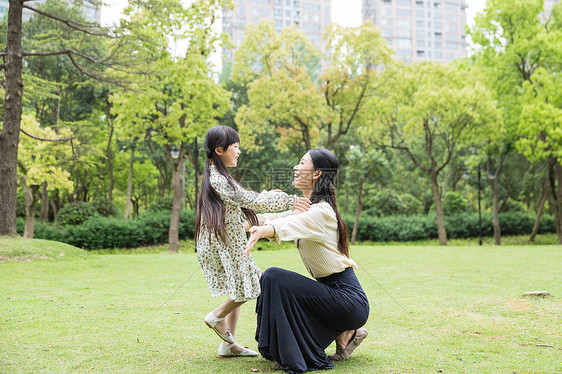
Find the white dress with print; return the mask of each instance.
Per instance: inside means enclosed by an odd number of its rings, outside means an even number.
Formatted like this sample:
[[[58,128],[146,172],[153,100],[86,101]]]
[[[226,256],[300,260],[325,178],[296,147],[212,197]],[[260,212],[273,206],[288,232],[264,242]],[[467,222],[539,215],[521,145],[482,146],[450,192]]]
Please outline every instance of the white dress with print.
[[[197,251],[198,259],[213,297],[227,295],[232,300],[240,302],[257,298],[260,294],[259,278],[262,272],[256,265],[251,255],[243,257],[243,253],[247,240],[243,225],[245,218],[240,208],[247,208],[255,211],[272,212],[287,210],[292,207],[294,196],[290,196],[283,192],[264,191],[259,194],[253,191],[244,190],[241,186],[231,186],[225,177],[218,172],[215,166],[210,165],[210,183],[225,204],[225,223],[227,242],[226,244],[216,237],[205,225],[201,225],[200,233],[197,238]]]

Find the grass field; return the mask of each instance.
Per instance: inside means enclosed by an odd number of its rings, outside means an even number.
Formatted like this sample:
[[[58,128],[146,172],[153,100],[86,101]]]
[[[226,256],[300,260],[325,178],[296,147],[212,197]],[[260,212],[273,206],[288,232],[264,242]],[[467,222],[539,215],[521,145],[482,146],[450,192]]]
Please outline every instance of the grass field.
[[[221,359],[216,354],[219,342],[215,334],[201,322],[206,313],[223,301],[211,298],[194,253],[96,254],[51,242],[0,238],[0,338],[0,373],[229,373],[272,372],[269,362],[261,358]],[[334,373],[562,373],[562,283],[561,279],[562,247],[554,245],[456,246],[391,246],[361,245],[352,248],[352,256],[361,266],[356,272],[371,302],[371,314],[366,327],[371,333],[347,362],[336,362]],[[306,274],[296,249],[256,251],[253,256],[260,267],[278,266]],[[256,350],[254,301],[243,306],[237,337],[239,342]],[[522,293],[534,290],[549,290],[553,295],[546,298],[524,298]]]

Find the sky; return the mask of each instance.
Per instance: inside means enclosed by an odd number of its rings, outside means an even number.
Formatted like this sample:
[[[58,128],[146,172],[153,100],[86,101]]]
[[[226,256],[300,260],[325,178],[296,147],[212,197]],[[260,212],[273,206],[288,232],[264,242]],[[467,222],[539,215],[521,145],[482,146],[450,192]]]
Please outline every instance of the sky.
[[[332,21],[343,26],[359,26],[361,23],[361,0],[332,0]],[[127,5],[127,0],[106,0],[107,5],[102,8],[101,19],[103,25],[110,25],[117,22],[123,9]],[[467,24],[472,25],[475,14],[484,8],[485,0],[466,0],[468,7],[466,11],[467,13]]]

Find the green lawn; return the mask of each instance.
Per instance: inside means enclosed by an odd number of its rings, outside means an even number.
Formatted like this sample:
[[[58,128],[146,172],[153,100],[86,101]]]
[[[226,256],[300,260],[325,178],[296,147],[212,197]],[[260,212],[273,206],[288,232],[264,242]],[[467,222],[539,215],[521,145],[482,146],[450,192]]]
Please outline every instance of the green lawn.
[[[262,372],[272,372],[269,362],[261,358],[221,359],[216,354],[219,342],[215,334],[202,323],[202,318],[223,300],[211,298],[194,253],[108,254],[99,255],[44,241],[29,241],[0,238],[0,312],[0,373],[74,373],[83,372],[106,373],[250,373],[253,367]],[[352,247],[352,255],[362,267],[356,271],[371,303],[371,315],[366,327],[370,334],[349,361],[335,363],[335,373],[562,373],[562,355],[561,282],[562,247],[553,245],[469,246],[361,246]],[[260,267],[278,266],[306,274],[296,250],[258,251],[253,254]],[[237,340],[255,350],[255,301],[243,306]],[[523,298],[523,291],[548,290],[553,296],[546,298]],[[26,254],[31,248],[48,252],[45,256]],[[403,309],[382,290],[379,283],[408,311]]]

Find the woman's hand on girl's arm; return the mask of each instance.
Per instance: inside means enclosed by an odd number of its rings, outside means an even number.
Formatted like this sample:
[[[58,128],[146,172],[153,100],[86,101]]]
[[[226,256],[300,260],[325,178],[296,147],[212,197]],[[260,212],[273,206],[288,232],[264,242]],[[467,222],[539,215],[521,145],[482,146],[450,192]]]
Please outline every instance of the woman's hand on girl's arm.
[[[273,226],[267,224],[263,226],[253,226],[249,229],[250,237],[248,240],[243,256],[246,257],[252,250],[257,242],[260,238],[264,238],[273,237],[275,234],[275,230]]]
[[[304,197],[302,197],[294,196],[293,206],[293,210],[298,210],[296,211],[304,212],[308,211],[311,207],[311,203],[309,199]]]

